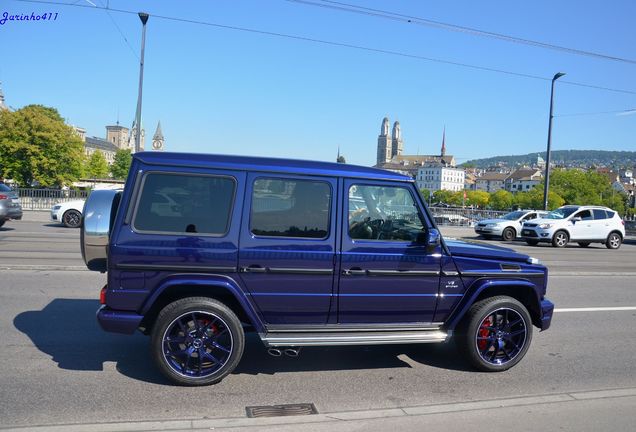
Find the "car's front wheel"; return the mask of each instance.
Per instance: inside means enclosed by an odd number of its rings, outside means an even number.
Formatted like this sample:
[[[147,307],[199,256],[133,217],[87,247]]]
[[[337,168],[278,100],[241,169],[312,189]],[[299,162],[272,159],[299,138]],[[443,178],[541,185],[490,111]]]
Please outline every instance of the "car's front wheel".
[[[610,233],[606,241],[606,247],[609,249],[619,249],[622,243],[622,239],[621,235],[615,232],[611,233]]]
[[[217,383],[233,371],[240,361],[244,349],[245,337],[240,321],[230,308],[216,300],[204,297],[191,297],[178,300],[166,306],[159,314],[152,331],[151,340],[151,347],[154,360],[161,372],[173,382],[181,385],[198,386]]]
[[[567,232],[566,232],[562,230],[555,232],[552,239],[552,245],[555,247],[560,248],[564,247],[568,244],[569,240],[569,236]]]
[[[481,371],[494,372],[507,370],[520,362],[527,352],[532,338],[532,322],[529,314],[525,306],[515,299],[507,296],[497,296],[482,300],[471,307],[458,329],[459,347],[472,366]]]
[[[62,221],[65,226],[69,228],[78,228],[81,224],[81,214],[79,211],[71,209],[73,210],[68,210],[64,213],[62,217]]]
[[[507,241],[512,241],[516,236],[516,232],[514,228],[508,227],[503,230],[502,235],[502,240]]]

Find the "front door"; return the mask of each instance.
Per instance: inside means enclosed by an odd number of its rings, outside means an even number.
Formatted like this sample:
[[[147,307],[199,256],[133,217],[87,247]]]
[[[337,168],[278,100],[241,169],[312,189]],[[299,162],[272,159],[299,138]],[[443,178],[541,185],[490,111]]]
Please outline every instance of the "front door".
[[[574,214],[570,219],[571,223],[573,224],[570,228],[570,236],[571,240],[586,240],[594,238],[594,226],[593,228],[594,221],[591,210],[583,210]],[[581,218],[581,220],[576,221],[572,220],[575,218]]]
[[[316,177],[261,174],[254,173],[248,175],[247,187],[241,232],[239,256],[239,268],[241,279],[258,308],[267,324],[325,324],[328,319],[333,295],[336,235],[335,198],[338,180]]]
[[[435,312],[439,286],[441,250],[439,246],[429,252],[421,240],[425,237],[429,226],[423,213],[414,187],[408,182],[401,185],[385,182],[369,182],[346,180],[344,184],[343,202],[341,258],[338,297],[338,322],[342,324],[359,323],[431,323]]]

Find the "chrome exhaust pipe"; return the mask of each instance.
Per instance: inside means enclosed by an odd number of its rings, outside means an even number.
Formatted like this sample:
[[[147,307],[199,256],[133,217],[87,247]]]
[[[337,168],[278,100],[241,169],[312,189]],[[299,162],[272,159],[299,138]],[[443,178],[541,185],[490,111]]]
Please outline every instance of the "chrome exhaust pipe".
[[[289,357],[298,357],[300,353],[300,348],[286,348],[284,351],[285,355],[286,355]]]
[[[280,349],[274,348],[269,348],[267,352],[268,352],[268,354],[274,357],[281,357],[283,353]]]

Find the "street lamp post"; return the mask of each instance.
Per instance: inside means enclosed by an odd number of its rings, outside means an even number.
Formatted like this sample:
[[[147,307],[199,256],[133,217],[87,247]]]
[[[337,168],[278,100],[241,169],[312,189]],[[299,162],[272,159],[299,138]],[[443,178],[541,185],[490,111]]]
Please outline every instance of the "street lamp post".
[[[544,196],[544,210],[548,209],[549,178],[550,170],[551,148],[551,135],[552,131],[553,111],[554,91],[556,79],[557,80],[566,74],[560,72],[555,74],[552,80],[551,85],[551,95],[550,100],[549,121],[548,134],[547,145],[546,164],[545,173]]]
[[[149,17],[148,13],[140,12],[138,14],[142,24],[142,37],[141,48],[140,69],[139,80],[138,97],[136,114],[135,152],[139,152],[141,149],[141,121],[142,99],[143,75],[145,45],[146,24]]]

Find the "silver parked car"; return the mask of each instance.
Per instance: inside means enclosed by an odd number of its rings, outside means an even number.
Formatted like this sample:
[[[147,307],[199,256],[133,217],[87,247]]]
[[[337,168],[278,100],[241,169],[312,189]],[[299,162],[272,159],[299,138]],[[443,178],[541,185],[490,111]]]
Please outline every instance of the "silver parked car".
[[[0,227],[3,226],[6,221],[12,219],[18,220],[22,219],[22,210],[17,193],[3,183],[0,183]]]
[[[496,236],[505,241],[511,241],[521,235],[522,226],[524,222],[534,219],[543,217],[549,213],[547,211],[531,210],[519,210],[506,214],[500,218],[494,219],[481,220],[475,225],[474,229],[476,233],[486,238],[490,238]]]

